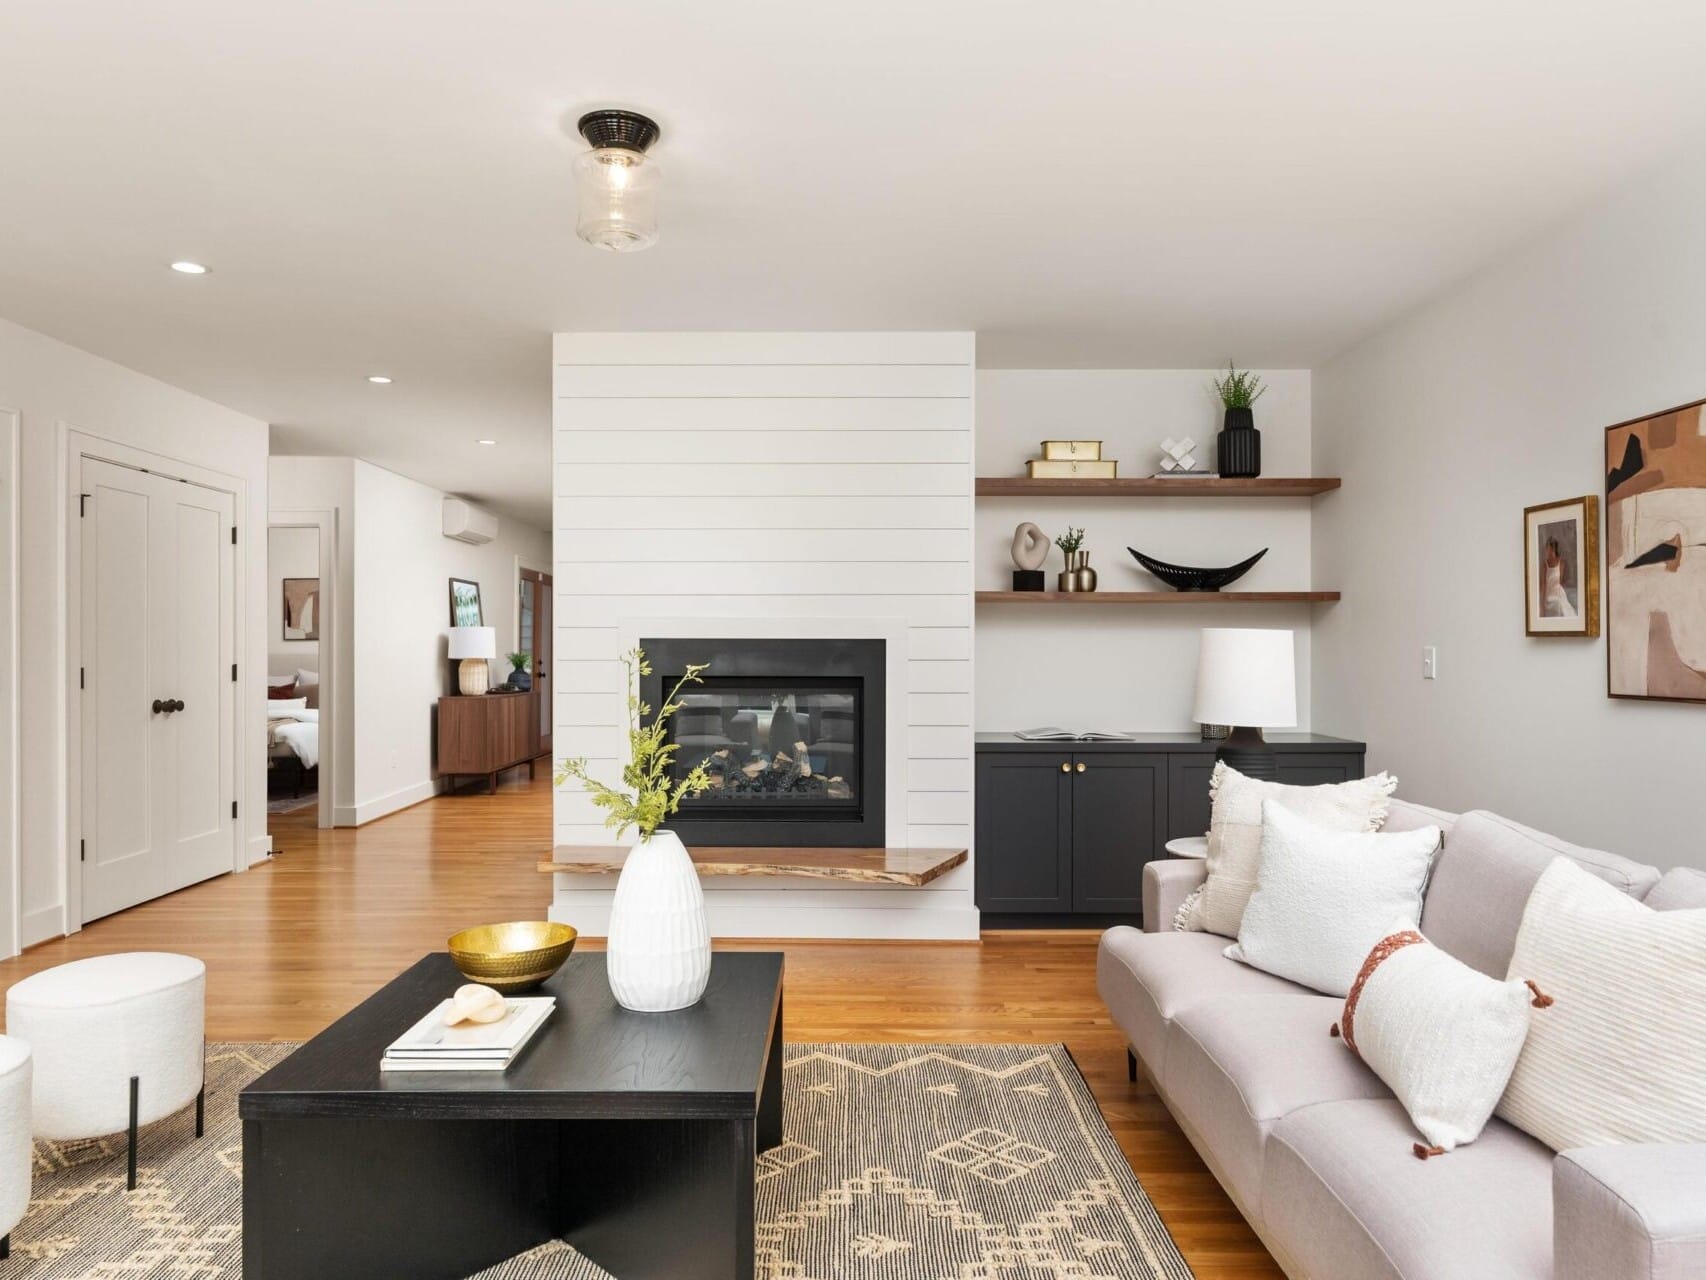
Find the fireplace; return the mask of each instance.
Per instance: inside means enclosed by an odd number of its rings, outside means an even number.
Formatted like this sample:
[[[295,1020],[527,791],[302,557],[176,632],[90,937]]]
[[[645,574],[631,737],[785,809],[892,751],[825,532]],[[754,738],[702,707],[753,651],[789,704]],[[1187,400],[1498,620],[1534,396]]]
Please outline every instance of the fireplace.
[[[685,687],[668,736],[678,747],[672,766],[677,777],[703,763],[713,779],[709,790],[685,801],[669,825],[688,845],[785,847],[798,846],[879,847],[885,843],[884,793],[886,716],[886,642],[872,639],[657,639],[641,640],[653,673],[641,680],[641,699],[655,710],[689,664],[709,663],[703,682]]]

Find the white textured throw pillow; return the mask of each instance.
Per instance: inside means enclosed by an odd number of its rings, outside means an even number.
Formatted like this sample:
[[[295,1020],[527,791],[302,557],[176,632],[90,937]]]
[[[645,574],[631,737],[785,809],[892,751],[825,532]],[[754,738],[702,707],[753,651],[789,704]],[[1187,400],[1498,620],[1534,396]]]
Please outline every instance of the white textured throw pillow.
[[[1437,827],[1392,834],[1340,832],[1316,826],[1271,799],[1265,802],[1257,884],[1244,912],[1237,942],[1224,951],[1229,957],[1331,995],[1346,996],[1366,957],[1380,940],[1392,933],[1416,929],[1421,912],[1423,887],[1442,835]]]
[[[1497,1114],[1556,1150],[1621,1143],[1689,1143],[1706,1141],[1706,907],[1657,912],[1562,857],[1542,874],[1528,901],[1508,972],[1530,978],[1554,1003],[1544,1016],[1536,1017]]]
[[[1443,1154],[1478,1137],[1500,1098],[1529,1032],[1531,1000],[1540,998],[1521,981],[1500,982],[1469,967],[1411,930],[1386,936],[1366,958],[1348,994],[1341,1021],[1332,1028],[1397,1096],[1428,1145],[1415,1147],[1420,1156]]]
[[[1397,780],[1386,773],[1338,784],[1295,786],[1249,778],[1218,761],[1211,776],[1211,823],[1208,838],[1205,883],[1182,904],[1174,920],[1175,929],[1212,932],[1231,938],[1238,936],[1245,906],[1256,883],[1262,835],[1264,801],[1275,800],[1287,810],[1322,828],[1348,832],[1377,831],[1383,824]]]

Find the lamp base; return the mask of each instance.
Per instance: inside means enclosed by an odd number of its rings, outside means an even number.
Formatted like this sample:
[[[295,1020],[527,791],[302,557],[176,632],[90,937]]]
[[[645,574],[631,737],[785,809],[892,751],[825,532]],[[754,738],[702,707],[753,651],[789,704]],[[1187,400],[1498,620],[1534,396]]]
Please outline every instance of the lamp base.
[[[488,692],[490,679],[489,663],[484,659],[466,658],[461,660],[458,669],[458,684],[460,693],[466,696],[484,695]]]
[[[1215,758],[1248,777],[1270,781],[1277,780],[1277,757],[1271,746],[1266,743],[1260,728],[1239,726],[1234,728],[1216,752]]]

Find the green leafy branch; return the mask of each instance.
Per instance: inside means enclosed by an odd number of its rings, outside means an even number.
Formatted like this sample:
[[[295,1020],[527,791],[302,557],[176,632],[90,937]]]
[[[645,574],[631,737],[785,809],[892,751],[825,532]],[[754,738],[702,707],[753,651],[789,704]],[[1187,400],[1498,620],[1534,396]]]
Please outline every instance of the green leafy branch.
[[[668,817],[677,812],[683,799],[700,794],[711,786],[711,777],[702,762],[672,784],[671,771],[678,744],[667,742],[667,719],[682,708],[677,696],[688,683],[699,683],[709,664],[688,664],[686,671],[666,696],[655,717],[640,696],[640,678],[654,674],[642,649],[636,648],[620,657],[626,672],[629,760],[622,770],[622,788],[611,787],[588,775],[586,757],[564,760],[556,771],[555,782],[560,787],[573,778],[584,784],[594,805],[606,811],[605,826],[615,829],[619,838],[630,827],[637,827],[642,839],[649,839]]]
[[[1063,553],[1069,555],[1079,550],[1082,546],[1085,535],[1083,528],[1068,527],[1067,531],[1055,538],[1055,543]]]
[[[1238,370],[1229,361],[1227,377],[1215,379],[1213,384],[1225,408],[1248,408],[1268,389],[1254,373]]]

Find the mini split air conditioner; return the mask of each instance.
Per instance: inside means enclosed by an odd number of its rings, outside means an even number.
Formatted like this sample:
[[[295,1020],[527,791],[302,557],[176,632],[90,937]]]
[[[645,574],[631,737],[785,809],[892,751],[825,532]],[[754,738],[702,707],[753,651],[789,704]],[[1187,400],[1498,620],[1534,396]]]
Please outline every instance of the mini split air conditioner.
[[[442,527],[444,536],[467,543],[478,545],[490,542],[497,536],[498,522],[496,517],[464,500],[452,497],[445,497],[442,508]]]

